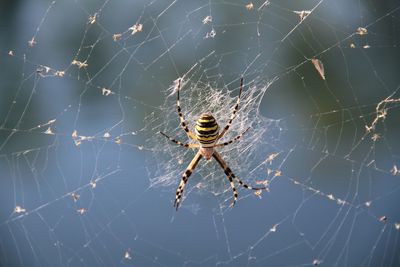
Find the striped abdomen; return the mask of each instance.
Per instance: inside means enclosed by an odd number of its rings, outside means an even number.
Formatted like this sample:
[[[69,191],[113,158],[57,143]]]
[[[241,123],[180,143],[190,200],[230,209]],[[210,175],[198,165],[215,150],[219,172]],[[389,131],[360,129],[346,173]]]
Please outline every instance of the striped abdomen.
[[[195,131],[197,140],[198,140],[203,147],[212,146],[216,141],[218,137],[219,132],[219,128],[217,123],[215,119],[212,115],[206,114],[202,114],[196,122]]]

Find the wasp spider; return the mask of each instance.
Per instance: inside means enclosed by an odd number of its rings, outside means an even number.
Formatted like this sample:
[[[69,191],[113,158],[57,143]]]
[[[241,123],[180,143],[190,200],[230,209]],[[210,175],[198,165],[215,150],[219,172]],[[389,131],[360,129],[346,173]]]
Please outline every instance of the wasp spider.
[[[229,141],[218,143],[218,142],[228,131],[235,117],[239,107],[240,98],[243,88],[243,78],[240,79],[240,92],[235,106],[228,122],[221,132],[219,132],[219,127],[214,117],[210,114],[204,113],[197,119],[194,134],[188,127],[188,123],[186,122],[180,106],[180,96],[181,78],[178,82],[177,95],[177,109],[180,120],[180,124],[184,131],[185,131],[189,138],[190,138],[199,142],[197,144],[189,143],[183,143],[170,137],[161,131],[160,133],[171,141],[181,146],[188,148],[199,148],[197,153],[188,166],[182,177],[176,192],[174,207],[178,210],[186,183],[202,157],[209,161],[213,157],[221,167],[229,180],[233,193],[233,201],[232,206],[237,202],[238,194],[233,181],[237,181],[242,186],[247,189],[260,190],[265,189],[265,187],[252,187],[242,182],[239,178],[234,175],[232,171],[215,148],[226,146],[240,139],[245,132],[250,128],[248,128],[242,133]]]

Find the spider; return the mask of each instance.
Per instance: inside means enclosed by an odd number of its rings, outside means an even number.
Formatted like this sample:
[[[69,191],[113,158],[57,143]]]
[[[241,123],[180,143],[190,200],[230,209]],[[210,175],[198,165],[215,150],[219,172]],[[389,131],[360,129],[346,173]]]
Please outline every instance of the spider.
[[[204,113],[197,119],[194,134],[189,128],[181,109],[180,102],[181,79],[178,80],[177,97],[177,109],[181,127],[185,131],[189,138],[199,142],[197,144],[189,143],[183,143],[169,136],[163,132],[160,132],[161,134],[176,144],[186,148],[200,148],[183,174],[179,185],[177,189],[174,204],[177,211],[181,202],[184,189],[187,182],[202,157],[203,157],[207,160],[214,158],[224,171],[225,174],[229,180],[231,188],[233,192],[233,203],[230,205],[233,207],[237,200],[238,194],[233,181],[235,180],[243,187],[248,189],[257,190],[267,189],[264,187],[252,187],[244,183],[237,177],[234,174],[228,165],[216,150],[216,148],[225,146],[237,141],[248,131],[250,127],[239,135],[229,141],[218,143],[218,142],[228,131],[235,117],[239,107],[240,98],[243,88],[243,78],[240,79],[240,90],[235,107],[227,124],[220,133],[219,130],[219,126],[212,114]]]

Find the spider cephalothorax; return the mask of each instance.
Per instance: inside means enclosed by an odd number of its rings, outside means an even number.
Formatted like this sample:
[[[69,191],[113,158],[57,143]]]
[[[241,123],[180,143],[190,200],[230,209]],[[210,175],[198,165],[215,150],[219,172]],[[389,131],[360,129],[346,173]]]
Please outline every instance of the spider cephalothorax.
[[[229,180],[233,193],[234,199],[232,205],[235,204],[238,196],[237,191],[232,180],[236,180],[242,187],[249,189],[258,190],[265,189],[265,187],[254,188],[244,183],[234,175],[232,171],[215,148],[228,145],[240,139],[241,137],[249,128],[248,128],[241,134],[231,140],[226,142],[218,143],[218,140],[223,137],[230,127],[239,107],[240,97],[243,87],[243,77],[240,81],[240,89],[239,96],[230,118],[227,124],[223,129],[222,132],[219,132],[219,127],[214,117],[210,114],[204,113],[197,119],[194,133],[188,128],[188,124],[186,122],[180,106],[180,95],[179,93],[181,85],[181,78],[178,82],[177,99],[177,108],[181,126],[188,136],[190,138],[198,142],[197,144],[190,143],[183,143],[172,138],[162,132],[159,132],[173,142],[181,146],[188,148],[199,148],[199,150],[187,168],[183,175],[180,183],[177,189],[174,205],[178,210],[180,204],[185,186],[190,176],[200,160],[203,156],[207,161],[213,157],[223,169]]]

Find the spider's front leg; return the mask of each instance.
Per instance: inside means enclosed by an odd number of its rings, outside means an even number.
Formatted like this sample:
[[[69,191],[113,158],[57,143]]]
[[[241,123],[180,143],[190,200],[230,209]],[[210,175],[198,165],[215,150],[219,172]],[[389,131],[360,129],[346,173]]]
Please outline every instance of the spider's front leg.
[[[179,185],[176,191],[176,195],[174,205],[177,211],[182,200],[183,192],[186,184],[190,176],[196,167],[202,156],[199,150],[192,160],[187,168],[184,173],[181,180]]]
[[[185,118],[182,112],[182,110],[180,104],[180,96],[181,80],[183,79],[179,78],[178,82],[177,95],[177,107],[178,115],[180,119],[180,124],[182,128],[190,138],[196,140],[196,138],[195,134],[191,131],[190,131],[188,127],[188,123],[185,120]]]
[[[197,144],[193,144],[183,143],[169,136],[163,132],[160,131],[160,135],[161,134],[171,141],[177,144],[178,145],[188,148],[197,148],[200,146]]]
[[[218,139],[222,138],[229,129],[232,123],[236,116],[236,114],[239,108],[239,106],[241,94],[243,90],[243,78],[241,78],[240,83],[240,88],[239,95],[237,99],[237,101],[230,118],[227,124],[219,135],[218,138]]]
[[[246,130],[239,135],[229,141],[214,145],[216,146],[214,147],[221,147],[226,146],[240,139],[250,128],[249,126]]]

